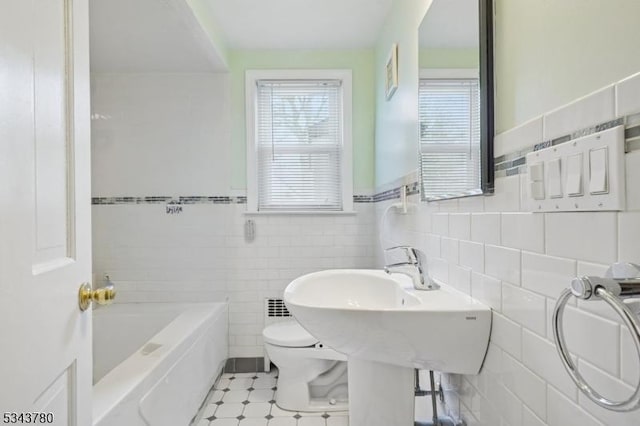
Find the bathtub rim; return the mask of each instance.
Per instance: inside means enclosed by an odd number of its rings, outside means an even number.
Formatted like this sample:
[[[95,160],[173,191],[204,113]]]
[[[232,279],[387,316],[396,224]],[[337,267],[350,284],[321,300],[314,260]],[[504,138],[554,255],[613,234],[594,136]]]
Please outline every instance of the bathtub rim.
[[[93,426],[101,421],[130,395],[148,383],[145,387],[150,386],[152,382],[163,376],[160,372],[169,367],[183,355],[203,333],[209,324],[223,315],[228,316],[228,302],[202,303],[138,303],[134,305],[159,305],[166,308],[173,304],[175,308],[184,307],[184,311],[175,318],[121,363],[116,366],[93,385],[92,409],[93,413]],[[143,348],[150,343],[155,343],[163,345],[146,356],[141,353]],[[187,334],[183,331],[187,324],[191,325],[191,332]]]

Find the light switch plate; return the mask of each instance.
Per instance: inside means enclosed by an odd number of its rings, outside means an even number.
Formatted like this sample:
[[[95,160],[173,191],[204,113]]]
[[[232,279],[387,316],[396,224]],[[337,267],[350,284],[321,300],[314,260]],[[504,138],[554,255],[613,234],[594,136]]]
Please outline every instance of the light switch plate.
[[[566,188],[567,194],[571,197],[581,197],[584,195],[583,188],[583,184],[585,172],[584,167],[584,156],[582,152],[577,154],[573,154],[568,157],[567,169]]]
[[[544,186],[549,189],[558,183],[550,182],[549,165],[552,161],[560,160],[560,176],[561,188],[565,189],[559,198],[534,199],[531,195],[528,201],[529,210],[535,212],[588,211],[615,211],[624,210],[626,193],[625,188],[624,126],[617,127],[600,132],[527,154],[527,164],[546,163],[544,170]],[[590,159],[590,153],[606,148],[606,177],[607,192],[599,193],[590,193],[589,188],[591,180]],[[582,175],[578,178],[575,174],[579,169],[577,161],[582,161]],[[530,185],[533,181],[529,178]]]

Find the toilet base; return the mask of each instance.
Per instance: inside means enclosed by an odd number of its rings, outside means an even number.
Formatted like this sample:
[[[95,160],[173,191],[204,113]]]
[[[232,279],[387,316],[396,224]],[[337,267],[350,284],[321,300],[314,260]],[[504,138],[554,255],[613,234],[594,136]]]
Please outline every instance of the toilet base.
[[[331,404],[330,401],[318,399],[312,399],[306,409],[292,409],[284,407],[278,404],[277,399],[275,405],[281,409],[285,411],[298,412],[311,412],[309,413],[323,412],[348,411],[349,405],[347,401],[341,401]]]
[[[344,411],[348,410],[347,391],[340,392],[339,399],[334,399],[333,395],[321,391],[321,397],[318,397],[317,389],[314,389],[313,382],[300,381],[300,377],[294,374],[291,378],[287,375],[288,371],[279,370],[278,386],[275,397],[276,403],[282,410],[305,412]],[[346,373],[342,383],[340,376],[331,386],[335,389],[340,390],[342,386],[346,387]]]
[[[278,369],[278,383],[275,398],[277,405],[284,410],[306,412],[344,411],[348,409],[347,365],[345,356],[327,348],[317,347],[304,347],[300,348],[282,347],[265,343],[265,348],[270,360]]]

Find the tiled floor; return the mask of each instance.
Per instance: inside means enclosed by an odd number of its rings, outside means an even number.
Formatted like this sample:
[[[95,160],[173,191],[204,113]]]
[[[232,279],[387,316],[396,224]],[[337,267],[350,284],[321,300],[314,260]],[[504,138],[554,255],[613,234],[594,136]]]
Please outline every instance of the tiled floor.
[[[282,410],[275,403],[275,393],[277,389],[277,370],[273,370],[269,373],[245,373],[223,374],[216,383],[203,408],[196,417],[195,426],[348,426],[348,412],[339,412],[299,413]]]

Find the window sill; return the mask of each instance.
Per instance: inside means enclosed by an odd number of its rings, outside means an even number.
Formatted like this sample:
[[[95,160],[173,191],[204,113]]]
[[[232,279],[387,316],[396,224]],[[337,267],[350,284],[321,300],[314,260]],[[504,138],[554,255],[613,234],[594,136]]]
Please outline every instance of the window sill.
[[[349,216],[356,215],[358,212],[354,210],[350,211],[324,211],[318,210],[320,211],[247,211],[243,212],[244,215],[251,216],[271,216],[278,215],[282,216],[291,215],[303,215],[312,216],[316,215],[321,216]]]

